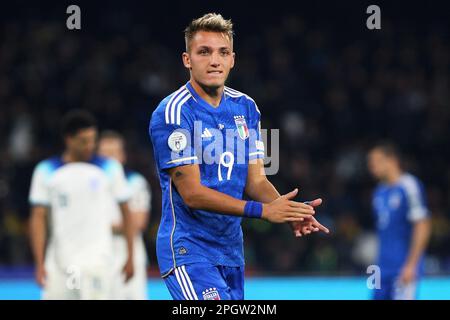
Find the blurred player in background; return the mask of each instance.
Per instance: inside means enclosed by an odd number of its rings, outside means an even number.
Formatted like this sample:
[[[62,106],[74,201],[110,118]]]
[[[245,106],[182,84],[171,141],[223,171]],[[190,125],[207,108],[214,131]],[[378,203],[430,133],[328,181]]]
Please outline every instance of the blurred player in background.
[[[373,208],[376,216],[379,242],[378,265],[381,271],[381,288],[375,290],[374,299],[415,299],[417,282],[423,270],[423,257],[430,235],[430,227],[429,212],[427,208],[424,186],[416,177],[402,170],[400,154],[394,144],[388,143],[380,143],[371,149],[368,155],[368,167],[371,174],[380,182],[373,195]]]
[[[128,202],[134,231],[134,260],[135,274],[127,283],[121,274],[121,269],[127,258],[127,245],[124,233],[122,219],[118,205],[113,211],[113,243],[115,276],[113,282],[113,299],[138,300],[142,300],[147,299],[147,257],[143,238],[143,234],[148,224],[150,212],[151,193],[147,181],[142,175],[137,172],[125,169],[125,173],[130,191],[130,201]],[[98,148],[98,155],[113,158],[125,166],[126,162],[125,140],[119,133],[112,131],[105,131],[101,133]]]
[[[113,256],[113,246],[111,224],[111,204],[117,202],[123,217],[128,253],[123,269],[126,278],[130,279],[133,275],[132,243],[133,239],[133,231],[128,206],[129,192],[122,165],[115,160],[94,156],[96,145],[97,132],[95,119],[89,114],[83,111],[72,111],[64,117],[62,124],[62,132],[65,148],[62,154],[40,162],[36,167],[33,174],[29,199],[32,207],[30,223],[31,243],[36,265],[36,281],[44,288],[43,299],[111,299],[111,263]],[[49,218],[49,235],[47,246],[47,218]]]
[[[297,237],[321,230],[329,231],[313,218],[314,208],[322,203],[320,198],[306,204],[292,200],[298,193],[297,189],[285,195],[281,196],[264,174],[264,146],[261,138],[259,109],[253,99],[240,92],[225,86],[225,82],[234,63],[232,22],[217,14],[207,14],[193,21],[185,30],[186,51],[182,56],[184,65],[190,72],[190,80],[178,90],[162,100],[152,115],[149,129],[158,169],[163,196],[161,221],[157,238],[157,256],[161,274],[173,298],[195,300],[244,299],[244,271],[243,240],[241,225],[242,218],[261,218],[274,223],[290,223]],[[193,149],[196,143],[205,148],[205,152]],[[254,201],[243,201],[244,194]]]

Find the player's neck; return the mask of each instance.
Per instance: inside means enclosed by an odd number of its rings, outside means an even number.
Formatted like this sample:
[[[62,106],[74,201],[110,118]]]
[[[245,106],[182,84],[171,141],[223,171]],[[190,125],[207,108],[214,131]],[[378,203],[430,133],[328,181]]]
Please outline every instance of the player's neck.
[[[82,162],[84,160],[79,159],[73,154],[67,150],[63,152],[62,159],[64,163],[78,162]]]
[[[388,174],[386,178],[386,183],[390,185],[393,185],[397,183],[402,175],[403,174],[402,170],[399,169],[395,169],[388,173]]]
[[[224,88],[223,86],[216,88],[214,88],[203,86],[196,82],[195,80],[191,79],[190,82],[191,85],[198,95],[209,104],[214,107],[218,107],[220,104],[222,97],[222,95]]]

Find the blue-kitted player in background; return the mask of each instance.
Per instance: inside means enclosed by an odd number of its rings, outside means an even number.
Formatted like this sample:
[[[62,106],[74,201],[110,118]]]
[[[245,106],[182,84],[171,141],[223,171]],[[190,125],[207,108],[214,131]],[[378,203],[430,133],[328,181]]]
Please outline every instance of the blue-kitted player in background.
[[[393,143],[384,142],[377,145],[370,150],[368,157],[368,166],[371,173],[379,182],[372,199],[374,211],[376,216],[379,242],[378,264],[381,272],[381,288],[375,290],[374,299],[392,300],[416,299],[417,293],[417,282],[423,272],[423,257],[430,235],[430,222],[425,193],[423,184],[414,176],[402,170],[399,152]]]
[[[149,131],[153,145],[162,191],[162,216],[157,238],[157,255],[160,271],[171,294],[174,299],[244,299],[244,271],[243,240],[241,221],[243,217],[264,219],[274,223],[289,223],[297,237],[321,230],[328,232],[313,216],[315,207],[321,204],[322,199],[315,199],[308,204],[291,200],[297,195],[298,189],[281,196],[264,175],[264,147],[260,131],[260,113],[253,99],[245,94],[225,86],[225,82],[234,63],[232,22],[217,14],[208,14],[191,22],[185,31],[186,51],[182,56],[184,65],[190,72],[190,81],[164,99],[152,114]],[[248,196],[253,201],[243,201],[244,195]]]

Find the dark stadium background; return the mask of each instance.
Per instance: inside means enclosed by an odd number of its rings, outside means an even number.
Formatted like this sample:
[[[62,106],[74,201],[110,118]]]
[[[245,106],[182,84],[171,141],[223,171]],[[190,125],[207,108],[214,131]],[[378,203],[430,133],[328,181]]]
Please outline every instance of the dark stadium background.
[[[364,275],[367,265],[372,263],[374,237],[371,210],[371,194],[374,183],[365,168],[365,153],[374,141],[387,138],[397,142],[405,153],[406,166],[425,182],[433,223],[433,233],[426,260],[426,270],[429,275],[450,274],[450,77],[449,14],[444,2],[338,2],[310,1],[294,5],[277,1],[267,4],[251,1],[223,1],[213,6],[210,1],[62,1],[46,2],[16,1],[1,4],[0,17],[0,268],[7,273],[32,267],[27,225],[29,210],[27,199],[32,170],[37,162],[62,150],[57,128],[62,115],[71,108],[84,108],[94,113],[102,129],[114,129],[123,133],[128,143],[130,167],[143,173],[151,184],[153,196],[151,222],[145,237],[150,263],[150,274],[156,276],[155,239],[160,216],[160,191],[147,130],[150,115],[161,99],[187,81],[188,77],[180,58],[184,45],[182,30],[191,19],[210,11],[218,12],[234,21],[237,63],[228,84],[254,97],[262,112],[262,128],[280,128],[280,171],[269,179],[283,193],[300,186],[300,200],[321,196],[325,202],[318,212],[319,219],[332,230],[331,235],[295,239],[287,226],[246,220],[244,226],[247,273],[257,275]],[[69,4],[79,4],[82,15],[80,32],[66,29],[66,9]],[[366,29],[366,9],[369,4],[381,5],[382,30]]]

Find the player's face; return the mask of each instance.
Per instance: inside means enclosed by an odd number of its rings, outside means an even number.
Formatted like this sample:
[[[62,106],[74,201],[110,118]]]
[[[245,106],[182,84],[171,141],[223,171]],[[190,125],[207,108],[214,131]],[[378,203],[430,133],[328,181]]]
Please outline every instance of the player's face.
[[[91,159],[95,151],[97,138],[97,132],[96,128],[87,128],[79,130],[75,135],[66,138],[66,146],[68,150],[74,157],[80,161],[87,161]]]
[[[230,71],[234,65],[234,59],[235,55],[233,51],[231,40],[224,33],[200,31],[195,34],[190,43],[190,49],[188,53],[183,53],[183,61],[186,68],[190,69],[191,73],[191,78],[201,85],[211,88],[220,88],[224,85]]]
[[[374,149],[369,153],[368,158],[368,168],[370,172],[376,179],[380,180],[384,180],[387,174],[390,158],[386,156],[383,152],[377,149]]]
[[[119,139],[115,139],[105,138],[99,141],[98,154],[102,156],[112,158],[118,161],[123,164],[125,161],[125,156],[123,144]]]

